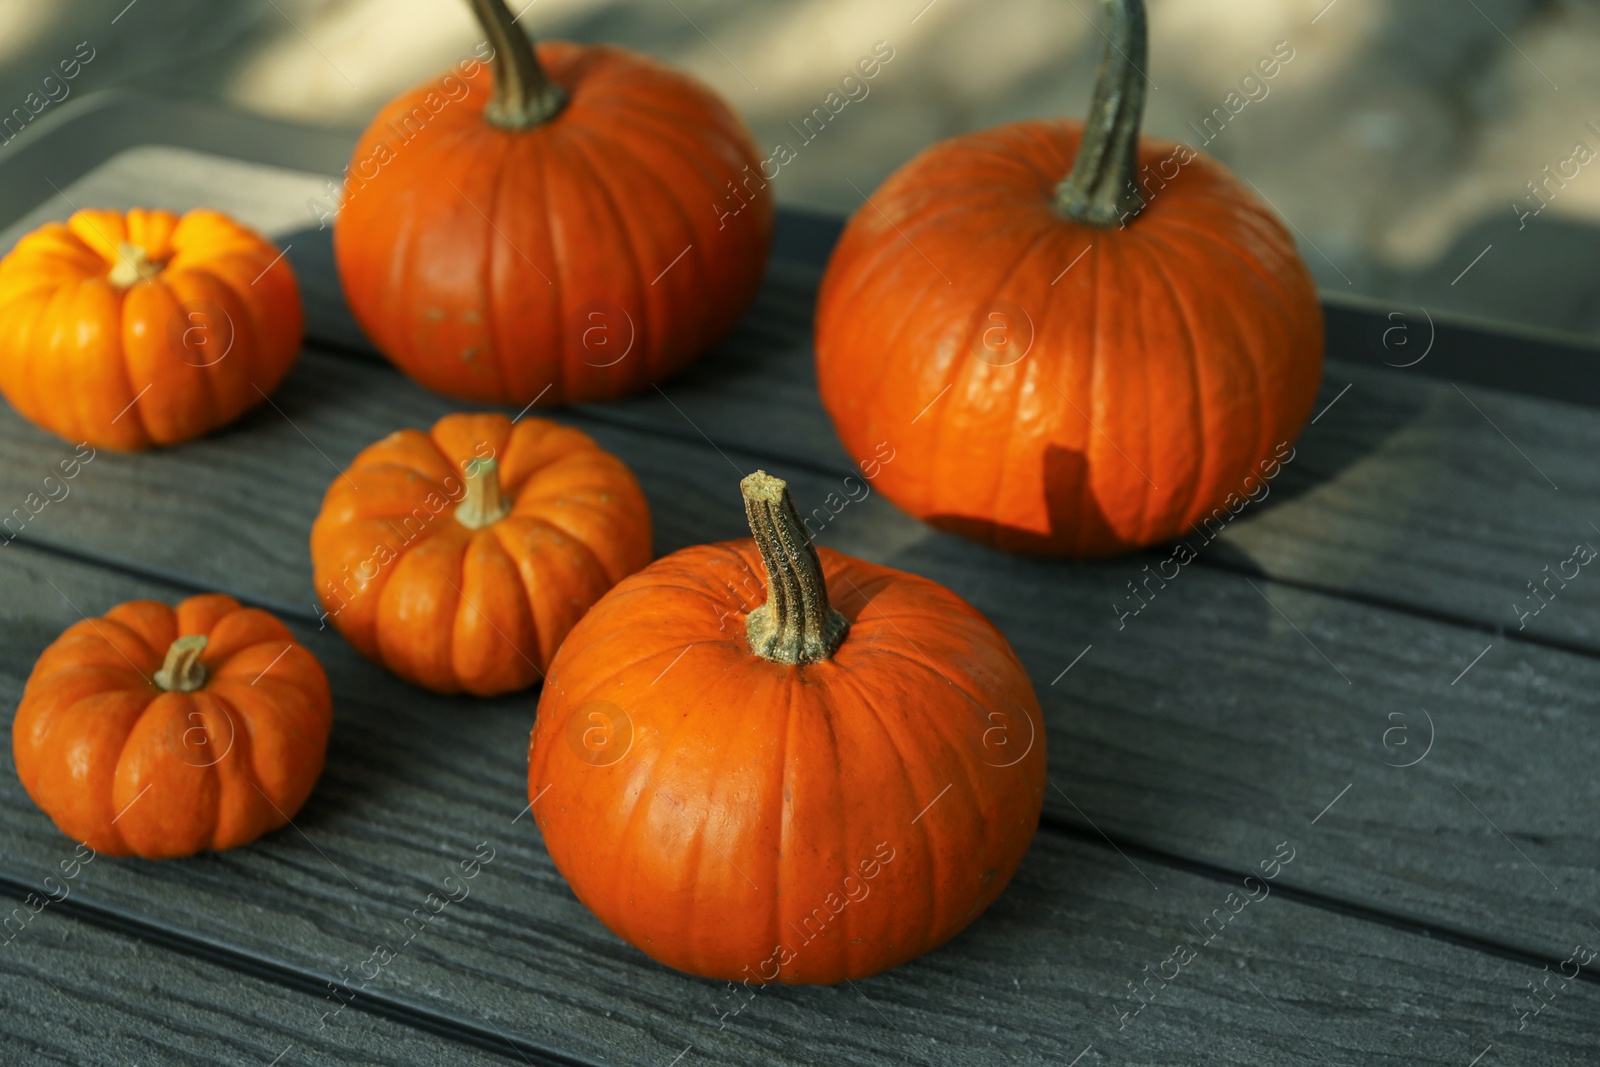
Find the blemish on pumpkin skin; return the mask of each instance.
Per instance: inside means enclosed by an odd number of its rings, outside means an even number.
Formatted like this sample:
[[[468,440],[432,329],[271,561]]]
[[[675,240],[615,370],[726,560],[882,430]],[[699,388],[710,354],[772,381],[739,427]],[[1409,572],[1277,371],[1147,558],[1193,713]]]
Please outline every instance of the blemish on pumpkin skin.
[[[473,345],[463,350],[460,357],[462,361],[470,361],[476,358],[481,346]]]
[[[482,321],[482,315],[476,310],[469,309],[463,312],[461,317],[464,322],[476,324]]]
[[[430,308],[425,310],[424,317],[427,321],[439,321],[445,318],[445,312],[437,308]]]

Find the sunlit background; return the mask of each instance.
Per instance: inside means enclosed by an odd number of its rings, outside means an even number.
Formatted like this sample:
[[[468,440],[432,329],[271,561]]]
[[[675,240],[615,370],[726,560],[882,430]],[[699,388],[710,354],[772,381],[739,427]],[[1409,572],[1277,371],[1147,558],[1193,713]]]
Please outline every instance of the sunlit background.
[[[1200,145],[1202,123],[1260,59],[1278,48],[1294,56],[1204,148],[1253,182],[1291,224],[1325,295],[1366,298],[1600,338],[1600,166],[1574,162],[1578,147],[1600,152],[1600,5],[1567,0],[1152,0],[1147,132]],[[1103,42],[1096,0],[641,0],[533,0],[520,20],[530,34],[620,43],[692,71],[722,93],[747,119],[764,149],[795,137],[792,130],[880,40],[894,51],[866,98],[852,103],[782,171],[774,185],[783,204],[847,214],[899,163],[938,138],[1020,118],[1082,114]],[[465,0],[77,0],[71,5],[16,0],[0,6],[0,113],[22,102],[83,41],[94,55],[69,84],[70,98],[113,88],[208,98],[240,108],[322,126],[359,128],[385,99],[462,57],[479,41]],[[1543,202],[1529,190],[1543,180]]]

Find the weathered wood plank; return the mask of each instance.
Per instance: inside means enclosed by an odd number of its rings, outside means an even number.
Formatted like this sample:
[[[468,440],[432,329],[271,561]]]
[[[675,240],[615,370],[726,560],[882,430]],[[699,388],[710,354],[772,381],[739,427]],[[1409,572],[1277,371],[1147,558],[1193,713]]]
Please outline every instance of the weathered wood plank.
[[[1009,635],[1040,691],[1050,733],[1051,814],[1174,854],[1221,864],[1286,825],[1302,825],[1347,784],[1352,793],[1316,827],[1330,843],[1293,875],[1296,884],[1397,914],[1541,951],[1558,951],[1571,910],[1600,903],[1600,823],[1556,813],[1587,810],[1588,768],[1600,754],[1600,724],[1585,713],[1600,677],[1596,660],[1523,642],[1503,641],[1452,684],[1489,640],[1467,629],[1207,568],[1172,566],[1168,582],[1136,559],[1089,565],[1019,559],[982,549],[914,523],[875,495],[847,505],[819,530],[823,544],[932,577],[965,595]],[[326,484],[360,447],[400,426],[428,424],[451,405],[376,366],[309,353],[274,401],[221,435],[177,449],[132,457],[102,453],[83,466],[64,500],[48,504],[21,532],[26,539],[250,597],[313,618],[306,535]],[[735,483],[757,459],[561,415],[582,424],[636,468],[655,512],[658,551],[741,535],[745,525]],[[0,412],[0,500],[22,501],[72,449]],[[775,465],[809,509],[844,488],[826,475]],[[1430,735],[1424,713],[1439,725],[1439,751],[1413,769],[1392,768],[1421,752]],[[1522,788],[1534,767],[1551,777],[1536,795]],[[1149,606],[1120,618],[1140,603],[1127,584],[1136,580]],[[1512,849],[1487,820],[1515,836]]]
[[[1557,998],[1520,1033],[1510,1003],[1544,974],[1537,968],[1312,907],[1271,891],[1328,846],[1328,839],[1300,822],[1267,828],[1227,858],[1240,879],[1202,877],[1045,831],[1012,885],[988,915],[944,949],[880,978],[836,988],[738,991],[660,969],[612,937],[571,897],[544,854],[529,820],[513,821],[524,794],[523,749],[532,709],[525,697],[469,706],[409,690],[359,661],[331,635],[302,627],[302,637],[330,669],[338,710],[327,773],[294,826],[235,852],[161,864],[99,857],[74,879],[70,901],[206,942],[218,951],[345,982],[439,882],[486,840],[495,851],[461,900],[420,929],[356,996],[552,1050],[609,1062],[682,1063],[1070,1063],[1176,1063],[1204,1054],[1229,1062],[1465,1063],[1491,1042],[1541,1064],[1587,1064],[1600,1014],[1600,990],[1586,982],[1550,987]],[[172,595],[160,586],[13,546],[3,565],[6,596],[0,604],[0,701],[13,704],[33,650],[84,611],[137,595]],[[25,799],[9,764],[0,768],[0,875],[15,883],[34,879],[72,848]],[[63,969],[44,927],[25,931],[12,947],[27,975]],[[314,1028],[335,1001],[284,1003],[282,1026]],[[1265,889],[1241,881],[1286,840],[1294,856]],[[1179,974],[1140,1012],[1128,986],[1162,969]],[[350,1008],[326,1021],[327,1029],[365,1026],[361,1014]],[[1587,930],[1575,915],[1556,964]],[[1195,958],[1164,965],[1183,941]],[[149,978],[131,969],[118,988]]]
[[[292,1065],[318,1063],[503,1067],[518,1062],[516,1049],[504,1047],[500,1056],[378,1016],[353,1012],[338,1026],[317,1026],[318,997],[73,919],[69,914],[73,883],[94,878],[94,859],[64,883],[57,868],[51,889],[36,880],[29,892],[62,901],[45,905],[0,948],[0,1043],[10,1064],[187,1064],[210,1067],[220,1064]],[[74,846],[62,840],[57,852],[72,858]],[[2,897],[6,913],[20,906],[16,900]]]

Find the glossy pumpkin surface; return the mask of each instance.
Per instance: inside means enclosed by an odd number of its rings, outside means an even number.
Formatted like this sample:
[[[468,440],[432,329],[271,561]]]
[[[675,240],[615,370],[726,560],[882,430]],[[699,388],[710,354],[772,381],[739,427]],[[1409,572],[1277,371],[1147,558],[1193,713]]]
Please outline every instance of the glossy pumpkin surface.
[[[774,220],[774,202],[746,127],[714,93],[690,77],[620,48],[543,41],[535,54],[513,26],[498,40],[494,71],[480,63],[417,88],[386,105],[357,145],[335,227],[335,251],[345,294],[361,326],[385,355],[427,388],[456,397],[486,402],[551,404],[608,399],[646,386],[684,367],[730,330],[760,285]],[[501,75],[520,49],[560,101],[531,118],[492,120]]]
[[[1127,140],[1127,180],[1140,185],[1143,200],[1092,222],[1076,218],[1063,203],[1062,176],[1077,167],[1086,126],[1070,121],[1027,121],[954,138],[929,148],[890,177],[852,217],[826,269],[816,316],[817,369],[823,402],[849,453],[864,461],[885,441],[898,455],[874,483],[901,508],[932,524],[1011,551],[1094,557],[1173,539],[1257,485],[1265,462],[1299,433],[1311,411],[1321,378],[1324,328],[1312,278],[1275,211],[1221,165],[1180,145],[1137,136],[1136,115],[1116,133]],[[1117,149],[1090,126],[1096,158]]]
[[[651,525],[647,502],[629,468],[582,432],[542,419],[458,413],[441,419],[430,431],[400,430],[366,449],[331,483],[310,535],[316,586],[329,620],[358,650],[412,683],[437,691],[489,695],[524,688],[541,679],[557,647],[583,613],[617,582],[645,565],[651,557]]]
[[[871,975],[935,948],[966,926],[1000,894],[1025,852],[1038,822],[1045,783],[1045,740],[1038,705],[1026,674],[1001,633],[954,593],[925,579],[823,549],[812,553],[797,518],[780,537],[776,580],[755,540],[681,549],[617,586],[575,628],[552,665],[530,745],[529,798],[548,851],[578,897],[614,932],[661,963],[702,976],[750,982],[829,983]],[[826,627],[811,624],[819,589],[839,617]],[[755,625],[778,601],[788,629]],[[789,648],[791,663],[759,653],[763,640]],[[808,592],[792,580],[810,570],[818,577]]]
[[[99,618],[76,622],[42,653],[29,676],[13,725],[13,752],[18,775],[29,795],[65,834],[103,853],[159,859],[237,847],[287,823],[305,802],[321,772],[333,714],[327,680],[317,661],[274,616],[221,595],[201,595],[173,607],[153,601],[126,602]]]
[[[135,209],[124,214],[105,210],[77,210],[66,223],[49,223],[30,233],[0,262],[0,392],[28,420],[71,441],[127,451],[174,444],[220,428],[263,400],[285,377],[299,352],[304,327],[294,271],[276,247],[253,231],[213,210],[196,210],[179,217],[167,211]]]

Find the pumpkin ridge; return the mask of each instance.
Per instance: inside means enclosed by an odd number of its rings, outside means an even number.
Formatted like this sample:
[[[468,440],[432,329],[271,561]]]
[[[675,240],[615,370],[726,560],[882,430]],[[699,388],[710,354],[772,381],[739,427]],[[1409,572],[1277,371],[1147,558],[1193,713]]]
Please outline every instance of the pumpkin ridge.
[[[89,640],[101,643],[111,651],[117,653],[117,662],[123,662],[147,681],[163,660],[168,642],[152,643],[151,638],[140,627],[109,616],[97,618],[86,618],[81,621],[88,624],[88,629],[78,631]],[[132,639],[135,644],[132,657],[106,633],[108,622],[110,633]],[[136,663],[136,659],[141,659],[152,665],[147,669],[142,668]]]
[[[698,265],[697,284],[705,284],[715,273],[702,246],[706,243],[704,236],[689,216],[682,201],[672,187],[664,181],[656,170],[645,163],[623,139],[603,130],[591,128],[587,132],[589,137],[610,146],[612,152],[630,157],[636,165],[636,174],[659,189],[662,197],[682,223],[685,236],[690,241],[691,257]],[[714,307],[700,309],[697,333],[708,333],[716,316]],[[668,301],[667,307],[675,313],[680,305]]]
[[[198,705],[205,700],[228,722],[230,733],[226,740],[213,736],[210,718],[199,706],[189,714],[200,714],[200,722],[205,730],[207,751],[220,740],[225,740],[228,746],[225,755],[208,764],[204,768],[215,780],[219,803],[215,807],[215,816],[205,838],[204,850],[216,850],[228,846],[219,844],[222,827],[222,810],[229,792],[222,768],[223,764],[265,794],[254,768],[251,725],[248,721],[241,725],[242,713],[218,696],[211,686],[190,694]],[[252,798],[251,807],[260,810],[259,802]],[[240,754],[241,732],[245,751]],[[258,834],[267,828],[261,827]]]
[[[956,724],[953,715],[926,714],[927,708],[925,704],[918,708],[921,713],[917,718],[925,736],[937,737],[942,744],[944,759],[939,762],[948,768],[951,763],[959,767],[959,774],[952,774],[952,786],[959,777],[969,806],[981,822],[993,824],[994,811],[985,809],[981,773],[973,764],[971,738],[962,739],[948,728]],[[957,695],[956,708],[964,706],[975,715],[978,739],[981,745],[987,716],[993,709],[974,697],[966,688],[929,662],[920,662],[891,648],[879,646],[872,652],[900,659],[927,672],[948,686]],[[934,947],[934,936],[940,925],[936,899],[931,910],[935,920],[921,943],[928,948]],[[1043,733],[1027,714],[1027,709],[1020,706],[1012,710],[1029,718],[1031,728],[1037,733]],[[924,744],[923,757],[935,746]],[[955,673],[971,681],[963,670]],[[865,675],[864,670],[855,677]]]
[[[127,374],[122,333],[122,312],[125,306],[119,293],[112,292],[102,308],[109,313],[114,308],[117,314],[116,333],[113,338],[110,323],[101,321],[95,333],[104,346],[91,370],[73,358],[78,332],[87,321],[95,321],[94,302],[106,300],[105,290],[111,288],[102,275],[60,288],[44,321],[47,327],[47,358],[31,360],[35,368],[34,382],[36,394],[43,392],[46,411],[54,405],[71,428],[61,436],[85,438],[86,419],[85,405],[92,402],[94,390],[107,375]],[[51,405],[49,397],[63,397],[67,403]],[[74,379],[88,369],[89,383]],[[133,414],[142,417],[139,403],[135,403]],[[47,326],[53,320],[57,325],[52,333]],[[130,388],[128,395],[134,397],[136,391]]]
[[[869,693],[865,691],[856,677],[851,672],[839,672],[839,678],[854,691],[860,706],[870,711],[872,719],[894,753],[899,766],[899,774],[895,776],[903,786],[905,804],[902,813],[922,808],[917,792],[911,765],[897,736],[886,724],[882,713]],[[915,818],[910,825],[918,825],[923,851],[930,874],[925,883],[927,890],[926,902],[929,919],[925,930],[910,955],[916,955],[926,948],[939,924],[938,888],[942,881],[939,859],[930,828]]]
[[[896,348],[905,331],[911,328],[917,317],[915,312],[926,299],[936,283],[943,280],[935,273],[927,277],[925,284],[906,305],[908,313],[903,316],[882,343],[882,351],[889,352]],[[892,376],[892,359],[883,359],[878,362],[878,374],[872,383],[864,386],[858,393],[863,411],[876,410],[883,399],[883,394]],[[860,300],[866,286],[858,285],[846,294],[846,302],[839,308],[838,317],[841,323],[849,321],[852,309]],[[823,385],[824,397],[831,393],[835,387]],[[853,368],[844,368],[842,373],[848,374]],[[819,381],[824,373],[819,366]],[[844,329],[842,325],[828,330]],[[848,441],[847,448],[855,451]]]
[[[542,620],[537,605],[542,596],[542,590],[535,590],[530,572],[540,570],[541,558],[531,555],[524,566],[522,553],[516,552],[507,541],[513,533],[509,520],[519,518],[524,522],[537,522],[514,514],[477,532],[490,539],[518,579],[521,607],[526,613],[529,622],[531,643],[539,662],[531,663],[541,680],[547,681],[550,667],[553,661],[555,648],[548,657],[542,653],[543,638],[547,629]],[[594,569],[603,575],[608,573],[587,544],[557,530],[594,562]]]
[[[515,667],[516,659],[527,663],[541,681],[546,678],[549,661],[539,644],[543,631],[519,559],[508,551],[495,527],[504,527],[504,521],[470,532],[458,559],[456,577],[452,583],[458,599],[449,629],[449,649],[447,659],[457,688],[474,693],[467,671],[462,670],[460,639],[466,611],[471,610],[510,651],[507,661]],[[494,564],[507,566],[517,577],[517,606],[525,614],[532,646],[528,651],[509,635],[491,613],[482,607],[483,597],[469,598],[466,591],[471,581],[468,576],[469,567],[479,573],[480,582],[487,582],[490,563],[471,563],[477,550],[498,556]]]
[[[1256,407],[1260,414],[1260,425],[1254,450],[1251,454],[1252,459],[1266,455],[1274,429],[1267,422],[1268,408],[1265,402],[1265,389],[1257,344],[1246,344],[1245,360],[1250,365],[1257,401]],[[1286,306],[1290,301],[1282,296],[1282,291],[1267,281],[1265,276],[1254,262],[1227,243],[1212,237],[1213,244],[1244,264],[1259,283],[1269,292],[1274,292]],[[1246,334],[1243,323],[1253,321],[1233,316],[1236,322],[1240,323],[1239,332],[1242,339],[1251,340]],[[1179,227],[1199,237],[1212,236],[1188,227]],[[1179,254],[1183,254],[1183,246],[1178,244]],[[1192,256],[1195,250],[1191,247],[1189,251]]]
[[[790,821],[787,816],[792,803],[788,798],[792,796],[789,755],[795,720],[794,712],[796,697],[794,688],[785,686],[782,690],[785,698],[781,732],[782,740],[775,766],[779,772],[775,775],[778,792],[776,815],[778,821],[777,850],[772,869],[773,889],[771,912],[773,926],[770,944],[779,945],[787,941],[783,935],[784,907],[786,900],[795,897],[792,891],[787,892],[786,860],[790,855]],[[839,767],[835,759],[836,775]]]
[[[554,289],[553,305],[557,310],[559,323],[567,321],[570,311],[567,305],[568,295],[566,284],[567,261],[560,251],[565,234],[560,232],[560,224],[551,211],[551,166],[548,153],[535,153],[540,177],[540,199],[539,209],[545,220],[541,229],[545,236],[546,252],[552,265],[549,280]],[[552,373],[558,394],[564,397],[570,394],[573,377],[569,368],[563,343]]]
[[[219,295],[206,292],[204,286],[209,283],[226,292],[234,304],[243,303],[233,289],[212,272],[196,267],[191,267],[180,274],[164,275],[151,283],[163,286],[170,295],[173,305],[180,310],[187,304]],[[204,400],[203,417],[197,420],[203,434],[220,425],[222,415],[226,408],[214,377],[216,367],[226,361],[225,357],[210,366],[196,367],[195,380],[199,383]],[[231,318],[233,309],[224,307],[224,316]],[[258,327],[253,318],[250,324],[252,331]],[[256,397],[248,406],[253,407],[260,398]],[[235,332],[235,344],[240,335]]]
[[[577,536],[563,527],[542,517],[513,511],[507,517],[549,530],[581,550],[583,556],[593,563],[593,569],[614,586],[617,581],[611,574],[604,561],[585,538]],[[509,536],[509,531],[495,533],[501,550],[516,566],[516,555],[503,538]],[[497,527],[505,527],[507,523],[503,520],[493,525]],[[531,600],[532,590],[524,588],[524,592]]]
[[[621,854],[635,854],[635,849],[628,847],[628,843],[635,835],[640,817],[647,815],[657,796],[663,792],[653,772],[665,760],[690,720],[692,716],[682,716],[656,745],[649,767],[636,769],[634,780],[643,782],[620,820],[620,829],[614,832],[616,851]],[[614,900],[619,906],[610,910],[612,915],[628,913],[626,894],[632,891],[637,875],[637,867],[629,869],[627,878],[618,877],[610,881]],[[567,710],[567,722],[581,703],[575,701]],[[693,834],[695,846],[703,846],[704,838],[702,834]],[[697,874],[690,879],[691,897],[699,879]],[[586,684],[584,694],[591,694],[598,690]],[[698,872],[698,858],[694,868]]]
[[[284,715],[275,700],[266,699],[268,693],[260,693],[262,699],[230,700],[215,688],[207,691],[229,722],[234,735],[229,739],[232,745],[227,758],[259,793],[259,802],[254,805],[260,812],[260,804],[265,803],[273,809],[271,814],[261,811],[266,823],[259,833],[287,824],[288,817],[279,822],[285,804],[296,810],[306,798],[295,798],[292,791],[287,795],[273,795],[280,783],[268,781],[259,764],[264,746],[259,745],[257,736],[263,727],[274,727],[304,745],[299,728],[301,724]],[[296,695],[309,707],[312,703],[310,698],[296,689]],[[240,734],[243,734],[244,750],[239,752]],[[218,848],[213,837],[211,848]],[[288,685],[280,681],[277,686]]]
[[[633,232],[610,184],[600,168],[596,168],[580,136],[568,138],[573,157],[588,172],[592,188],[598,192],[615,233],[615,245],[620,248],[627,260],[626,270],[617,272],[631,278],[639,297],[638,312],[642,321],[636,329],[634,344],[644,354],[647,373],[653,379],[660,373],[660,367],[650,363],[653,345],[649,342],[655,337],[653,306],[642,275],[641,260]],[[655,354],[666,358],[674,354],[663,351]],[[580,354],[577,360],[588,365]],[[662,330],[663,334],[670,336],[671,330]]]
[[[1193,409],[1195,446],[1195,473],[1189,484],[1187,497],[1181,506],[1170,509],[1183,519],[1185,528],[1193,519],[1190,514],[1197,502],[1203,500],[1201,490],[1209,481],[1205,460],[1207,455],[1208,431],[1206,416],[1206,397],[1201,355],[1192,324],[1192,317],[1188,303],[1180,294],[1158,251],[1150,246],[1164,243],[1152,234],[1146,233],[1145,249],[1154,267],[1154,273],[1168,293],[1176,310],[1175,318],[1182,326],[1194,395]],[[1259,397],[1259,382],[1255,383],[1255,390]],[[1181,534],[1181,530],[1172,532],[1174,536]]]
[[[715,186],[716,176],[706,164],[695,144],[682,136],[682,124],[696,120],[688,116],[672,116],[635,97],[620,98],[595,116],[603,127],[615,127],[607,131],[613,140],[622,141],[618,128],[648,135],[674,152],[678,158],[704,179],[706,188],[714,194],[722,192]],[[729,155],[743,155],[742,148],[724,137],[723,142],[730,150]],[[720,137],[721,131],[713,131]]]
[[[1083,360],[1083,375],[1086,380],[1085,399],[1092,411],[1103,355],[1101,332],[1105,317],[1101,307],[1104,297],[1103,275],[1107,272],[1101,256],[1092,256],[1089,309],[1090,315],[1087,351]],[[1099,507],[1098,497],[1093,488],[1094,468],[1091,457],[1092,428],[1086,425],[1082,432],[1083,471],[1077,489],[1077,501],[1071,514],[1081,515]],[[1085,532],[1081,525],[1074,528],[1071,535],[1071,543],[1077,551],[1083,551]],[[1053,513],[1049,522],[1053,529],[1055,522]],[[1058,388],[1065,398],[1066,393]]]
[[[1224,240],[1220,235],[1211,233],[1176,220],[1162,220],[1163,226],[1186,232],[1196,238],[1207,240],[1215,247],[1221,249],[1231,257],[1239,261],[1257,280],[1266,289],[1276,297],[1287,301],[1287,288],[1278,284],[1279,280],[1277,276],[1263,268],[1263,264],[1257,258],[1247,254],[1231,242]]]
[[[1005,442],[1000,469],[992,479],[993,487],[992,505],[998,505],[1006,488],[1006,473],[1011,464],[1009,444],[1015,437],[1022,394],[1026,383],[1026,370],[1023,381],[1008,385],[1003,391],[1012,404],[1012,417],[1006,421]],[[1023,266],[1042,245],[1053,242],[1056,232],[1046,226],[1022,253],[996,284],[988,299],[978,306],[987,306],[999,300],[1001,294],[1017,277]],[[960,351],[969,357],[963,370],[950,382],[953,387],[961,376],[978,373],[975,364],[983,363],[973,355],[976,323],[970,321]],[[927,484],[930,497],[941,493],[948,482],[943,479],[929,479]],[[1032,326],[1034,342],[1038,340],[1043,331],[1035,322]],[[1050,303],[1047,299],[1039,312],[1041,323]],[[942,431],[947,421],[940,417],[935,423]],[[927,506],[932,510],[937,506],[930,501]],[[1025,310],[1031,321],[1034,312]],[[945,436],[941,431],[935,431],[939,437]],[[1046,358],[1042,351],[1039,358]]]
[[[40,425],[47,425],[43,410],[34,402],[37,395],[32,365],[26,354],[36,328],[45,321],[51,307],[51,294],[48,285],[43,284],[0,305],[0,312],[11,325],[11,330],[0,336],[0,387],[7,400],[26,418]]]
[[[503,140],[499,156],[492,165],[495,176],[489,203],[484,219],[488,232],[483,235],[483,259],[480,267],[479,290],[486,305],[480,312],[486,319],[493,366],[497,377],[497,392],[511,392],[516,376],[512,372],[513,347],[508,342],[504,323],[502,289],[497,285],[496,254],[497,242],[503,240],[522,259],[522,253],[500,229],[500,224],[494,221],[502,216],[500,207],[505,195],[505,187],[520,171],[507,163],[514,162],[520,146],[526,142],[520,136],[508,135]],[[541,189],[546,206],[548,202],[548,188]],[[558,263],[553,273],[559,270]]]

